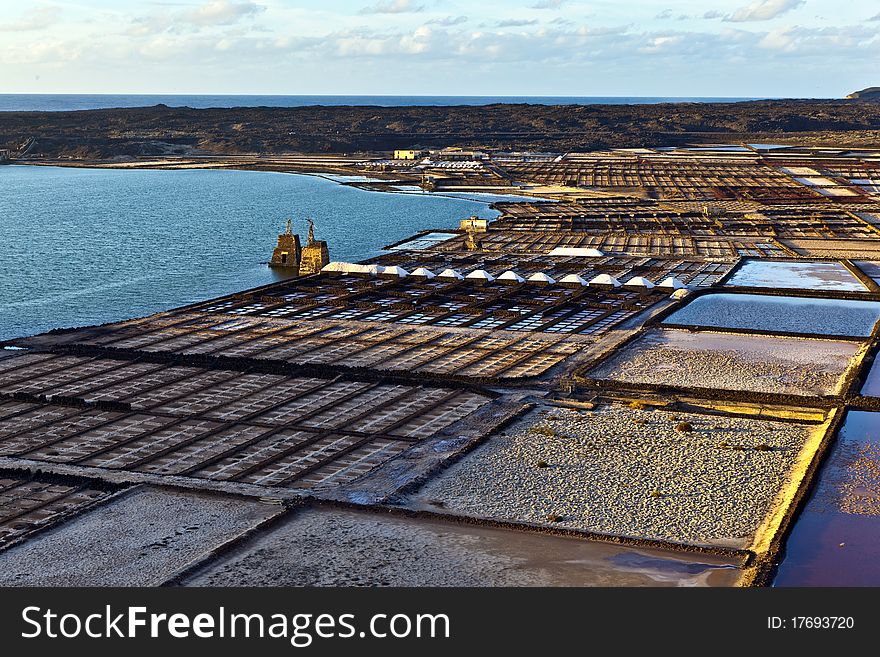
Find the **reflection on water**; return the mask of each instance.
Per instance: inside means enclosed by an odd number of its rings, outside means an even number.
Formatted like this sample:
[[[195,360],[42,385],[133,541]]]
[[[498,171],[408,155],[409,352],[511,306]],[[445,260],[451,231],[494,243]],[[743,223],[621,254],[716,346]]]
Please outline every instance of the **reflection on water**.
[[[328,240],[332,259],[359,260],[378,254],[383,246],[401,240],[420,230],[457,228],[459,220],[473,214],[490,219],[498,215],[484,202],[428,195],[385,194],[366,191],[313,176],[229,170],[137,171],[18,166],[0,167],[0,320],[0,340],[56,328],[102,323],[146,314],[269,283],[285,276],[265,265],[288,216],[294,219],[294,227],[305,235],[307,216],[315,220],[319,238]]]
[[[734,564],[712,564],[665,559],[648,556],[634,552],[627,553],[623,552],[608,559],[615,565],[641,571],[654,571],[658,573],[666,573],[672,575],[697,575],[709,571],[719,569],[738,569]]]
[[[865,381],[860,391],[862,395],[872,397],[880,397],[880,357],[876,357],[865,379]]]
[[[778,570],[774,586],[880,586],[880,447],[880,413],[849,411],[830,455],[820,472],[819,479],[806,507],[799,517],[786,543],[785,557]]]

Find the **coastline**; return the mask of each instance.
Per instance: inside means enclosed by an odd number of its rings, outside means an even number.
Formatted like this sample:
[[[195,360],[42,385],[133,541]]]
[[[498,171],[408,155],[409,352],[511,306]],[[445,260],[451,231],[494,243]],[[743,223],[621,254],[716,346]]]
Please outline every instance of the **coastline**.
[[[147,170],[185,171],[190,170],[227,170],[250,171],[314,176],[340,185],[354,187],[367,191],[395,194],[419,195],[419,192],[395,189],[395,185],[417,186],[420,182],[420,176],[397,172],[392,173],[370,172],[365,181],[348,181],[335,179],[331,176],[353,177],[357,175],[352,169],[322,161],[321,156],[304,156],[303,164],[293,163],[287,158],[278,158],[234,156],[203,156],[204,162],[192,157],[179,157],[151,158],[147,160],[100,160],[32,159],[15,161],[11,165],[136,171]],[[481,186],[461,186],[453,190],[427,191],[421,192],[436,197],[470,200],[492,204],[492,200],[466,197],[467,193],[490,196],[509,197],[522,197],[524,201],[535,200],[556,201],[562,198],[593,197],[597,194],[575,189],[548,186],[530,185],[529,186],[503,187],[504,191],[493,191]],[[352,160],[352,165],[363,160]]]

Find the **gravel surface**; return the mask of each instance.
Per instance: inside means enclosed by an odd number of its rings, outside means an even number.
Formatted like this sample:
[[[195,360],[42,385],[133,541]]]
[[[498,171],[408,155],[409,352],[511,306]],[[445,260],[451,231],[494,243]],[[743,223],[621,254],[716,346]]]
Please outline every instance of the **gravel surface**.
[[[213,586],[385,586],[667,586],[734,585],[740,571],[717,558],[626,548],[569,538],[356,511],[325,509],[303,510],[187,580],[186,585]]]
[[[734,328],[814,334],[818,335],[869,336],[880,315],[880,302],[855,300],[825,299],[717,293],[700,296],[667,318],[668,323],[725,328]]]
[[[633,383],[655,384],[815,396],[840,393],[843,376],[860,345],[852,342],[704,332],[695,333],[681,330],[657,329],[649,332],[590,372],[593,378]]]
[[[88,512],[6,551],[0,552],[0,586],[155,586],[214,548],[280,511],[281,507],[235,498],[211,497],[196,493],[154,489],[140,489],[106,505]]]
[[[610,534],[693,543],[746,547],[765,517],[812,429],[804,425],[758,420],[635,409],[621,406],[607,406],[595,411],[552,410],[532,413],[503,434],[490,438],[488,442],[426,484],[414,497],[417,504],[441,503],[444,508],[474,516],[544,523]],[[690,423],[692,431],[678,430],[681,422]],[[771,447],[766,451],[755,449],[759,444]]]

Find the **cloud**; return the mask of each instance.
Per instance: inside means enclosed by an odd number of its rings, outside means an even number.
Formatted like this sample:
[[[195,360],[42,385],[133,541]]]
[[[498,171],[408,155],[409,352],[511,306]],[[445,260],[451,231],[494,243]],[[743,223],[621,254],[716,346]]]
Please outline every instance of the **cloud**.
[[[2,64],[24,65],[51,64],[56,65],[70,63],[80,59],[85,48],[84,44],[76,44],[41,40],[23,44],[12,45],[6,48],[2,55]]]
[[[163,10],[132,18],[131,25],[124,33],[129,36],[144,37],[162,34],[167,32],[179,34],[195,31],[203,28],[220,27],[232,25],[244,19],[252,19],[265,11],[266,7],[251,1],[212,0],[192,9],[184,11],[173,11]],[[179,6],[166,4],[161,6]]]
[[[711,10],[703,13],[703,18],[709,20],[714,19],[721,18],[725,15],[723,13],[716,10]]]
[[[845,56],[853,60],[862,57],[872,58],[880,48],[880,27],[861,25],[814,28],[795,27],[770,31],[763,36],[758,43],[759,47],[784,54],[805,57],[824,57],[829,53],[834,53],[839,56]]]
[[[724,21],[733,22],[766,21],[777,17],[802,5],[805,4],[805,0],[756,0],[748,5],[735,10],[733,13],[724,17]]]
[[[416,5],[410,0],[388,0],[380,1],[373,5],[364,8],[358,13],[365,14],[391,14],[414,13],[421,12],[425,9],[423,5]]]
[[[665,9],[657,14],[655,17],[657,19],[668,19],[672,17],[673,13],[674,12],[670,9]]]
[[[23,14],[19,20],[8,23],[0,23],[0,32],[19,32],[32,31],[44,29],[58,22],[59,7],[49,6],[45,6],[39,8],[33,9]]]
[[[530,6],[535,9],[555,9],[560,7],[566,0],[540,0],[540,1]]]
[[[249,1],[241,2],[235,2],[228,0],[212,0],[191,11],[184,13],[180,19],[191,24],[201,26],[230,25],[244,18],[255,16],[265,11],[265,7],[254,2]]]
[[[637,36],[625,37],[628,26],[597,28],[518,30],[443,29],[424,25],[413,31],[390,31],[386,29],[375,30],[363,28],[327,34],[312,51],[319,56],[334,58],[395,58],[404,55],[435,64],[442,63],[457,66],[462,63],[474,63],[487,66],[526,62],[530,63],[543,62],[558,64],[562,62],[576,62],[604,54],[610,57],[630,55],[641,40]]]
[[[878,14],[866,20],[871,21],[880,21],[880,13],[878,13]]]
[[[521,27],[525,26],[534,25],[538,23],[538,19],[507,19],[505,20],[499,21],[496,23],[496,27]]]
[[[427,24],[432,25],[447,26],[452,26],[464,23],[468,21],[468,17],[463,15],[454,17],[450,16],[442,18],[437,18],[427,21]]]

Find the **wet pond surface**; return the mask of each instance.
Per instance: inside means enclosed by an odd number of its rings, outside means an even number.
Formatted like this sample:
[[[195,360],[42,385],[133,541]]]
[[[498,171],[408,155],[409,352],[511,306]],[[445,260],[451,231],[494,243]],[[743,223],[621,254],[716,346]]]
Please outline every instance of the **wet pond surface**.
[[[875,358],[870,370],[860,391],[862,395],[870,397],[880,397],[880,358]]]
[[[858,261],[854,263],[860,270],[880,285],[880,262],[876,261]]]
[[[868,301],[721,293],[701,296],[667,318],[666,323],[718,328],[747,329],[811,334],[862,337],[869,336],[880,315],[880,302]]]
[[[734,586],[741,572],[733,561],[721,557],[614,545],[571,538],[464,524],[424,518],[405,518],[363,511],[304,509],[188,578],[185,584],[200,586],[268,585],[297,586],[381,586],[391,584],[407,586]]]
[[[865,292],[866,288],[858,279],[839,262],[793,262],[758,260],[745,261],[727,282],[728,286],[756,287],[842,291],[856,291]]]
[[[880,586],[880,456],[880,413],[850,411],[847,416],[806,507],[799,517],[787,541],[785,557],[779,568],[774,586]]]

